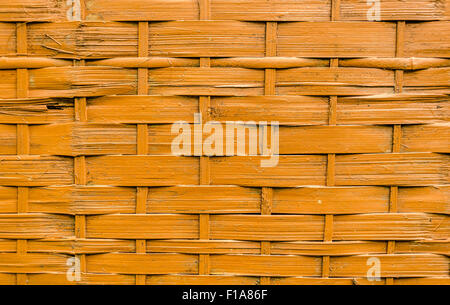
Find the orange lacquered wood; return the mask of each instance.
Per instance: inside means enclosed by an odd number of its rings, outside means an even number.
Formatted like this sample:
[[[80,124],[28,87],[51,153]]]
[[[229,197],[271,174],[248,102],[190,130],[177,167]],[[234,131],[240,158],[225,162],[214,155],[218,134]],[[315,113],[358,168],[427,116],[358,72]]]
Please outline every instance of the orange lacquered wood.
[[[377,21],[368,21],[377,1],[353,0],[79,0],[11,0],[0,3],[0,223],[0,284],[39,285],[70,284],[175,285],[449,285],[450,223],[449,126],[450,114],[450,4],[448,0],[382,0]],[[210,155],[198,148],[193,156],[172,154],[173,123],[187,123],[194,141],[195,112],[202,115],[201,123],[237,121],[279,126],[279,155],[275,167],[261,167],[261,162],[269,157],[257,155]],[[380,260],[380,280],[374,282],[367,271]],[[71,282],[67,276],[72,267],[79,267],[80,277]]]

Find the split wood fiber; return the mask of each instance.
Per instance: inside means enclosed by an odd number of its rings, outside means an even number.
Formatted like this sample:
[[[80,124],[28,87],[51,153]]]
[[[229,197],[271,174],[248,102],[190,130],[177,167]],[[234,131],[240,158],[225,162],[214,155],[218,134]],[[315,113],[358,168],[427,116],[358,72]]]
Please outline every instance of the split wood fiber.
[[[367,0],[79,0],[11,0],[0,3],[0,284],[277,284],[449,284],[450,226],[450,38],[450,0],[380,0],[379,21],[368,21]],[[171,124],[184,120],[193,130],[200,122],[194,120],[194,113],[202,113],[202,123],[236,121],[279,122],[279,161],[276,167],[260,167],[260,155],[238,156],[219,155],[173,156]],[[368,272],[374,259],[380,265],[379,279],[373,280]],[[70,267],[75,272],[71,282],[66,274]]]

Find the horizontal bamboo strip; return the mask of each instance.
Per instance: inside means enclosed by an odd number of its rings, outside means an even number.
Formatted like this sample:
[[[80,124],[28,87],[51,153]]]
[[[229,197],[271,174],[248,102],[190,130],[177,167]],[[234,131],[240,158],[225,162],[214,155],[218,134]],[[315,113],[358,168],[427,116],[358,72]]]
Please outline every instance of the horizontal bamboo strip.
[[[238,156],[232,157],[216,157],[210,159],[211,173],[211,184],[236,184],[248,186],[262,186],[283,187],[303,185],[325,185],[326,156],[316,155],[298,155],[296,156],[279,156],[279,164],[275,167],[259,167],[263,159],[269,160],[269,157],[255,157],[251,156],[247,157],[242,157]]]
[[[405,72],[404,77],[404,86],[409,87],[407,86],[414,87],[421,86],[425,87],[432,86],[440,86],[447,89],[447,93],[450,92],[450,68],[430,68],[430,69],[414,71],[412,72]]]
[[[7,186],[43,186],[55,184],[69,184],[73,183],[73,159],[51,156],[0,156],[0,184]]]
[[[29,74],[30,84],[30,97],[38,98],[51,97],[96,96],[114,94],[130,94],[135,92],[136,88],[136,71],[134,70],[109,67],[51,67],[39,69],[30,70]],[[0,70],[0,76],[4,79],[0,85],[3,90],[0,97],[3,98],[15,98],[16,82],[16,72],[13,70]]]
[[[379,184],[416,185],[443,184],[448,182],[448,156],[429,153],[398,153],[390,154],[342,155],[336,157],[336,184],[341,185],[375,185]],[[103,156],[87,158],[88,178],[88,183],[128,186],[150,185],[195,184],[197,180],[198,166],[194,158],[185,157],[161,156]],[[270,157],[219,157],[211,159],[212,179],[212,184],[238,184],[250,186],[274,186],[323,185],[325,177],[325,160],[323,156],[305,155],[279,156],[278,166],[263,168],[256,170],[252,165],[259,165],[262,160]],[[3,173],[0,177],[0,182],[4,185],[18,185],[41,186],[72,182],[73,163],[67,159],[58,157],[42,157],[32,156],[25,158],[20,158],[13,156],[1,156],[0,161],[0,167]],[[158,165],[164,161],[164,167]],[[108,176],[103,175],[106,169]]]
[[[146,283],[152,285],[251,285],[255,285],[259,283],[259,277],[251,276],[215,275],[152,275],[147,277]],[[135,275],[111,274],[97,274],[93,273],[81,274],[81,282],[68,282],[66,273],[50,273],[46,274],[28,274],[28,284],[33,285],[56,285],[54,284],[67,285],[85,284],[92,285],[104,284],[117,285],[133,285],[135,282]],[[371,282],[364,278],[323,278],[301,277],[275,277],[271,279],[271,283],[277,285],[370,285],[384,285],[384,278],[377,282]],[[399,278],[394,280],[396,285],[449,285],[449,278],[441,277],[431,277],[429,278]],[[0,274],[0,283],[8,285],[15,284],[16,280],[14,274]]]
[[[448,67],[450,64],[450,60],[441,58],[416,58],[412,57],[410,58],[370,58],[350,59],[346,59],[340,60],[339,65],[346,67],[358,67],[377,68],[409,70],[417,70],[438,67]]]
[[[76,285],[80,284],[91,285],[135,285],[135,275],[111,274],[83,273],[80,273],[80,281],[68,281],[66,272],[62,273],[33,274],[27,275],[28,285]]]
[[[332,27],[330,22],[293,22],[279,24],[277,49],[280,57],[296,56],[301,57],[395,57],[395,24],[387,22],[333,22]],[[149,40],[149,54],[158,56],[195,57],[204,56],[213,57],[236,56],[264,56],[264,28],[262,24],[233,21],[173,21],[161,23],[155,23],[150,27]],[[59,58],[105,58],[129,56],[137,57],[137,23],[101,22],[59,22],[57,23],[37,23],[29,25],[28,34],[28,54],[35,56]],[[445,34],[448,29],[448,21],[417,23],[406,24],[405,33],[404,57],[441,57],[448,58],[448,43],[445,38]],[[15,55],[15,27],[7,23],[0,23],[0,36],[4,36],[7,43],[0,48],[0,55]],[[357,34],[354,33],[355,24],[359,30]],[[223,27],[229,29],[224,36]],[[176,45],[182,45],[182,49],[178,49]],[[361,42],[366,47],[360,48]]]
[[[211,100],[211,119],[217,121],[223,122],[227,121],[277,121],[281,124],[296,125],[324,125],[328,120],[328,99],[321,97],[297,96],[258,96],[256,97],[213,97]]]
[[[68,61],[60,60],[56,59],[31,57],[0,57],[0,69],[8,69],[25,68],[29,69],[50,67],[57,66],[68,66],[72,64]]]
[[[66,5],[66,1],[56,0],[11,0],[0,4],[0,21],[13,21],[17,22],[19,21],[28,22],[32,21],[36,22],[49,21],[66,21],[66,12],[69,7]]]
[[[29,91],[31,97],[44,97],[42,96],[59,97],[92,96],[96,96],[108,94],[128,94],[136,92],[136,80],[137,70],[123,69],[111,67],[54,67],[32,70],[29,71],[31,81]]]
[[[237,68],[220,68],[188,67],[186,68],[173,67],[169,68],[162,68],[149,70],[149,78],[150,94],[165,95],[263,95],[264,71],[260,70]]]
[[[135,204],[136,190],[131,188],[119,187],[83,186],[51,186],[47,187],[30,188],[29,192],[29,198],[28,203],[30,212],[53,213],[75,215],[103,214],[126,213],[134,213],[135,209]]]
[[[210,215],[210,237],[213,239],[232,239],[255,240],[321,240],[323,237],[323,230],[324,222],[323,217],[314,215],[289,215],[284,216],[270,215]]]
[[[88,65],[101,66],[108,66],[130,68],[157,68],[177,66],[199,66],[199,59],[185,58],[159,57],[116,57],[114,58],[92,61],[88,62]]]
[[[211,0],[210,6],[211,12],[211,19],[220,20],[276,21],[328,21],[331,10],[331,1],[317,1],[275,0],[269,3],[262,0],[239,1],[235,0]],[[142,21],[167,20],[194,20],[198,19],[200,9],[196,0],[180,0],[172,1],[169,8],[163,0],[135,0],[126,4],[117,0],[112,1],[98,0],[86,0],[88,10],[86,18],[90,20]],[[419,21],[440,20],[448,18],[443,1],[422,0],[407,4],[398,0],[383,1],[380,13],[382,20],[415,20]],[[367,21],[367,3],[363,0],[345,0],[341,2],[340,13],[342,20]],[[19,14],[16,18],[20,18]]]
[[[427,125],[415,125],[407,126],[402,130],[401,151],[408,152],[423,152],[427,151],[429,152],[450,153],[450,123],[445,124]]]
[[[0,213],[13,213],[17,211],[17,189],[13,187],[0,187],[0,202],[1,200],[0,209]]]
[[[16,278],[16,274],[10,273],[0,273],[0,284],[3,285],[14,285],[17,283]]]
[[[339,98],[337,106],[337,119],[339,124],[361,124],[365,125],[378,124],[407,124],[448,122],[450,117],[450,109],[445,95],[421,94],[380,95]],[[277,121],[282,125],[321,125],[327,123],[328,113],[328,103],[326,99],[319,97],[293,96],[258,96],[254,97],[212,97],[211,102],[211,119],[218,121]],[[190,123],[194,121],[193,113],[197,112],[197,98],[181,96],[166,97],[148,96],[105,96],[105,97],[89,99],[87,109],[89,121],[105,123],[172,123],[180,120]],[[19,99],[0,100],[0,122],[9,124],[18,123],[40,124],[47,123],[61,123],[73,120],[73,103],[63,99]],[[140,110],[135,112],[126,111],[130,107]]]
[[[149,55],[154,56],[185,57],[206,57],[255,56],[264,56],[264,25],[260,23],[250,23],[235,21],[172,21],[170,22],[153,23],[149,29]]]
[[[70,237],[74,235],[74,223],[72,217],[63,215],[35,214],[0,214],[0,238],[26,239],[39,238],[47,238]]]
[[[380,17],[382,21],[393,20],[412,20],[416,21],[441,20],[445,18],[445,1],[423,0],[418,0],[405,2],[400,0],[382,0],[380,7]],[[367,11],[370,6],[365,0],[341,0],[340,14],[342,20],[367,20]]]
[[[424,241],[402,242],[396,242],[396,252],[401,253],[427,253],[440,254],[449,256],[450,252],[450,246],[448,240],[426,240]]]
[[[137,24],[128,23],[102,22],[59,22],[57,23],[37,23],[31,24],[28,28],[28,54],[35,56],[42,56],[54,58],[106,58],[120,56],[137,56],[138,34]]]
[[[353,242],[345,241],[341,242],[275,242],[271,243],[271,254],[292,255],[316,255],[339,256],[352,255],[365,254],[386,253],[386,242],[351,241]]]
[[[376,256],[380,261],[380,276],[385,277],[444,277],[448,275],[448,260],[443,256],[428,254],[413,254],[407,255],[397,254],[393,255],[387,254],[381,254]],[[330,259],[330,275],[338,277],[355,276],[366,276],[368,268],[366,263],[370,256],[366,255],[360,255],[362,256],[342,257],[334,257]]]
[[[225,274],[248,275],[254,275],[261,276],[265,275],[276,276],[290,276],[294,275],[311,276],[318,276],[320,272],[321,259],[312,257],[302,256],[253,255],[214,255],[210,257],[210,266],[211,274]]]
[[[413,57],[450,57],[449,52],[450,44],[449,40],[444,37],[449,25],[449,21],[440,21],[438,22],[411,23],[407,23],[405,31],[405,37],[404,56]],[[448,3],[446,1],[447,11],[450,12]],[[450,20],[450,14],[447,13],[447,20]],[[444,1],[435,1],[438,3]]]
[[[377,213],[388,212],[389,189],[381,187],[315,187],[313,188],[305,187],[303,188],[282,188],[274,190],[272,213],[293,214],[346,214],[369,213]]]
[[[198,98],[181,96],[104,96],[106,97],[94,98],[87,101],[87,111],[89,120],[94,122],[117,123],[172,123],[180,120],[192,123],[194,119],[193,115],[198,109]],[[137,110],[132,112],[128,111],[130,108]]]
[[[337,120],[339,124],[362,124],[366,125],[377,124],[407,124],[449,122],[450,118],[450,110],[448,102],[448,97],[444,95],[410,94],[388,94],[386,95],[378,95],[363,97],[348,97],[338,98],[337,111]]]
[[[88,184],[97,184],[123,186],[163,186],[181,184],[196,184],[198,181],[198,162],[195,158],[167,156],[168,157],[152,156],[101,156],[86,158],[87,176],[87,180]]]
[[[113,215],[91,216],[87,217],[86,232],[88,238],[113,238],[136,239],[185,238],[198,238],[198,229],[199,223],[198,216],[192,215],[142,215],[144,214],[136,215],[131,214],[129,215]]]
[[[388,211],[388,189],[384,187],[310,187],[279,189],[274,190],[272,214],[337,214],[382,213]],[[147,200],[147,213],[208,213],[212,214],[231,213],[260,213],[260,193],[257,189],[232,186],[176,186],[155,188],[149,194]],[[132,188],[122,187],[92,186],[52,186],[31,188],[29,192],[29,210],[34,213],[81,214],[101,214],[132,213],[136,210],[134,204],[136,193]],[[449,191],[447,186],[433,186],[431,187],[417,187],[399,188],[398,201],[399,212],[410,213],[420,212],[444,214],[449,214]],[[16,211],[17,195],[16,189],[12,187],[0,187],[1,213],[12,213]],[[114,205],[109,204],[114,201]]]
[[[340,215],[334,217],[333,240],[382,240],[386,239],[409,240],[429,238],[443,236],[448,233],[449,217],[408,213],[402,214],[372,213],[374,214]],[[278,240],[282,241],[305,240],[322,240],[323,234],[324,219],[320,216],[304,215],[272,215],[268,216],[246,215],[213,215],[211,219],[210,235],[213,239],[226,239],[237,238],[245,240]]]
[[[391,152],[392,128],[379,126],[317,126],[287,127],[281,126],[279,130],[279,154],[350,153]],[[79,153],[88,154],[105,154],[112,150],[122,154],[133,154],[133,148],[126,145],[133,143],[135,135],[131,127],[115,125],[97,125],[91,124],[84,127],[72,127],[73,132],[63,132],[69,137],[66,150],[63,141],[60,145],[49,148],[53,154],[70,155],[75,155]],[[149,155],[170,155],[173,149],[172,144],[177,135],[173,130],[172,125],[151,125],[148,130],[149,144]],[[34,142],[39,143],[39,147],[45,148],[44,142],[54,143],[56,141],[48,141],[51,137],[44,137],[45,132],[51,130],[59,130],[52,137],[56,140],[57,136],[63,134],[61,125],[40,128],[39,139],[36,131],[32,132],[32,153],[42,152],[33,150]],[[214,154],[219,156],[226,155],[227,135],[229,127],[221,124],[222,132],[215,131],[217,150],[220,146],[222,151]],[[245,127],[249,130],[258,138],[258,131],[263,127],[256,125],[246,127],[242,123],[239,127],[238,136],[233,138],[236,147]],[[190,137],[191,141],[190,154],[194,154],[195,139],[198,134],[194,129],[194,125],[188,125],[191,129]],[[211,134],[207,132],[203,133],[204,139]],[[241,144],[248,145],[248,140]],[[87,134],[88,129],[92,134]],[[70,148],[69,143],[74,143]],[[259,136],[259,144],[262,140]],[[259,154],[262,148],[258,148]],[[85,136],[75,136],[79,134]]]
[[[16,126],[10,125],[0,125],[0,150],[3,154],[7,155],[12,154],[16,154],[17,131],[17,128],[14,127]]]
[[[302,241],[292,242],[271,242],[271,254],[320,256],[324,255],[337,256],[349,256],[369,253],[373,254],[377,253],[382,254],[386,252],[386,243],[382,241],[348,241],[326,242],[316,241],[312,242]],[[29,240],[27,246],[29,253],[59,253],[71,255],[78,254],[92,254],[116,252],[129,253],[135,252],[135,244],[134,240],[112,239],[81,239],[66,238],[62,239],[45,239]],[[171,239],[167,240],[147,240],[147,252],[156,253],[166,253],[171,252],[191,254],[259,254],[260,248],[259,242],[249,241],[217,240],[192,240]],[[424,240],[420,241],[397,241],[396,248],[397,253],[430,253],[448,255],[450,248],[447,240]],[[16,241],[8,239],[0,239],[0,252],[16,252]]]
[[[334,216],[333,240],[407,240],[424,239],[438,237],[441,232],[448,233],[448,227],[449,217],[432,215],[433,214],[395,213],[375,213],[371,214],[345,215]]]
[[[294,57],[233,57],[229,58],[215,58],[211,59],[211,67],[234,67],[264,69],[269,68],[279,69],[309,67],[323,67],[328,66],[328,60]],[[377,68],[392,69],[417,70],[438,67],[446,67],[450,66],[450,60],[442,58],[418,58],[414,57],[406,58],[397,58],[393,57],[389,58],[366,57],[355,59],[344,59],[340,61],[340,66],[345,67]],[[152,68],[177,67],[199,67],[199,60],[190,58],[164,57],[117,57],[113,58],[93,61],[88,62],[89,65],[100,66],[108,66],[128,68],[137,68],[141,67]],[[61,60],[41,58],[34,58],[30,57],[26,58],[2,57],[0,60],[0,69],[11,69],[23,67],[32,68],[40,68],[52,66],[64,66],[69,65],[67,61]]]
[[[16,25],[13,23],[6,23],[0,22],[0,37],[2,42],[0,45],[0,53],[2,56],[5,55],[15,55],[16,53],[17,40],[16,33]]]
[[[395,54],[395,25],[392,23],[349,22],[332,22],[319,22],[309,23],[297,22],[295,23],[280,23],[278,27],[278,56],[284,56],[327,57],[366,57],[370,56],[379,57],[393,57]],[[361,41],[364,41],[364,48],[360,48]],[[355,31],[355,27],[359,30]]]
[[[179,273],[183,273],[192,274],[197,273],[198,267],[198,256],[181,254],[155,254],[111,253],[109,254],[102,254],[87,256],[87,268],[90,272],[99,273],[110,273],[133,274],[156,274]]]
[[[396,279],[395,282],[396,285],[449,285],[450,283],[450,279],[447,277],[435,278],[429,277],[431,278],[404,278]]]
[[[150,94],[175,95],[262,95],[264,71],[259,70],[239,68],[231,68],[169,67],[149,70],[149,76]],[[367,95],[387,93],[391,93],[390,87],[394,85],[394,72],[380,69],[356,68],[341,68],[307,67],[279,70],[276,84],[278,94],[294,95],[298,94],[321,95]],[[112,67],[94,67],[54,67],[30,70],[30,96],[42,98],[44,96],[55,97],[94,96],[112,94],[130,94],[136,92],[136,70]],[[441,89],[448,93],[449,68],[434,68],[405,73],[404,80],[404,85],[408,87],[422,86],[430,90]],[[16,76],[14,71],[8,70],[0,70],[0,76],[4,77],[2,98],[15,98],[15,84]]]
[[[231,254],[235,253],[242,254],[260,254],[260,244],[256,242],[248,242],[225,240],[215,241],[217,240],[155,240],[153,241],[148,241],[147,246],[147,252],[159,252],[194,253],[201,254],[199,253],[214,254]]]
[[[16,241],[12,239],[0,239],[0,250],[2,253],[5,252],[16,252],[17,248],[17,241]]]
[[[337,278],[337,277],[333,278],[299,277],[276,277],[271,279],[271,284],[276,285],[384,285],[384,279],[374,282],[362,277],[360,278],[345,278],[341,277]]]
[[[321,1],[316,1],[310,0],[306,1],[286,0],[273,0],[269,2],[262,0],[251,0],[247,1],[231,0],[211,0],[211,19],[224,20],[222,19],[238,20],[261,21],[325,21],[329,20],[331,0]]]
[[[296,56],[301,57],[395,57],[395,27],[394,23],[346,22],[333,22],[333,26],[328,22],[292,22],[294,23],[280,23],[278,33],[278,55],[282,57]],[[264,28],[262,24],[233,21],[173,21],[151,24],[149,35],[149,55],[155,56],[196,57],[205,56],[214,57],[237,56],[264,56]],[[104,58],[130,56],[137,56],[137,25],[130,23],[104,22],[60,22],[58,23],[38,23],[29,25],[28,46],[28,53],[37,56],[60,58]],[[408,24],[405,30],[405,57],[448,57],[448,43],[444,40],[448,25],[447,20],[438,22],[416,23]],[[14,28],[6,23],[0,23],[0,33],[9,39],[14,36]],[[3,55],[15,54],[14,43],[4,45],[0,52]],[[353,30],[356,24],[359,30],[356,35]],[[223,30],[224,26],[228,29],[225,36]],[[360,43],[364,43],[365,48],[360,48]],[[176,46],[182,46],[181,50]]]
[[[211,59],[211,67],[236,67],[265,69],[267,68],[280,69],[302,67],[307,67],[328,66],[328,60],[322,59],[299,58],[297,57],[262,57],[258,58],[252,57],[235,57],[231,58],[221,58]]]
[[[421,187],[399,188],[398,195],[398,208],[399,212],[422,212],[433,213],[450,214],[450,186],[431,186],[429,187]]]
[[[166,0],[132,0],[126,3],[120,0],[86,0],[87,13],[86,18],[88,20],[98,20],[133,21],[145,21],[180,20],[194,20],[198,19],[199,13],[199,6],[198,1],[192,0],[171,0],[169,6]]]
[[[408,185],[413,186],[418,185],[445,184],[449,182],[449,173],[448,168],[449,156],[447,155],[428,153],[394,153],[390,154],[368,154],[346,155],[340,155],[336,157],[336,185]]]
[[[375,126],[366,127],[356,126],[313,126],[311,127],[281,127],[279,131],[279,154],[286,154],[321,153],[345,153],[360,152],[364,153],[377,152],[389,152],[391,149],[392,129],[387,127]]]
[[[59,253],[74,255],[77,254],[92,254],[116,252],[135,252],[135,242],[130,240],[104,239],[80,239],[67,238],[63,239],[47,239],[29,240],[27,243],[28,252]]]
[[[58,254],[30,253],[23,254],[11,253],[0,253],[0,272],[19,273],[41,273],[64,272],[67,270],[66,262],[69,257],[64,255]]]
[[[376,94],[391,93],[391,88],[394,84],[394,72],[390,71],[378,69],[356,68],[341,67],[331,68],[314,67],[312,68],[299,68],[280,70],[277,74],[277,81],[276,83],[278,95],[371,95]]]
[[[346,68],[336,67],[334,68],[315,67],[311,68],[284,69],[278,72],[277,85],[282,86],[309,85],[320,84],[331,86],[361,86],[365,87],[388,86],[393,86],[394,74],[390,71],[378,69],[352,68],[344,67]]]
[[[176,186],[174,187],[164,187],[152,189],[148,196],[147,203],[147,212],[150,213],[247,213],[260,213],[260,190],[253,188],[248,188],[228,186]]]
[[[73,121],[74,113],[73,102],[62,99],[12,99],[10,100],[0,99],[0,123],[16,124],[20,123],[25,124],[35,124],[58,123]]]
[[[230,275],[153,275],[147,277],[146,283],[150,285],[256,285],[259,283],[259,279],[256,277],[249,277]]]
[[[87,155],[114,154],[136,154],[136,130],[135,126],[127,125],[118,125],[78,123],[69,123],[65,124],[37,125],[30,128],[30,150],[31,154],[42,155],[65,155],[74,156],[82,154]]]

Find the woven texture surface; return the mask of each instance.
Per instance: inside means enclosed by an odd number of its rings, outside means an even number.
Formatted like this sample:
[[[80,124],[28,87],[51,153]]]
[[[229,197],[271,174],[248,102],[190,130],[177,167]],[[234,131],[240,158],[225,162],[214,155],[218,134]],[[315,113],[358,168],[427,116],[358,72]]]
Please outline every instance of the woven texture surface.
[[[450,194],[449,178],[450,2],[431,0],[381,0],[379,21],[367,21],[367,0],[99,0],[71,1],[49,0],[12,0],[0,2],[0,284],[449,284]],[[279,121],[279,163],[276,167],[260,168],[261,156],[176,156],[171,153],[171,125],[179,120],[194,124],[194,113],[201,113],[204,121]],[[69,260],[75,257],[82,276],[75,281],[68,281]],[[371,257],[379,260],[379,281],[367,280]]]

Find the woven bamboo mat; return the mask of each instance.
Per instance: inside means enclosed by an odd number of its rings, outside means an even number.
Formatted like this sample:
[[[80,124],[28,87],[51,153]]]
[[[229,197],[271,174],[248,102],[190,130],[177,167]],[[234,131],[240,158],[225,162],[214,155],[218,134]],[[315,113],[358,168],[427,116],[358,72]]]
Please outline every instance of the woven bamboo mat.
[[[11,0],[0,2],[0,284],[449,284],[450,193],[449,181],[450,1],[428,0],[199,0]],[[193,127],[196,113],[202,114],[202,121],[279,122],[279,159],[276,167],[260,167],[261,155],[173,155],[173,124],[181,120]]]

